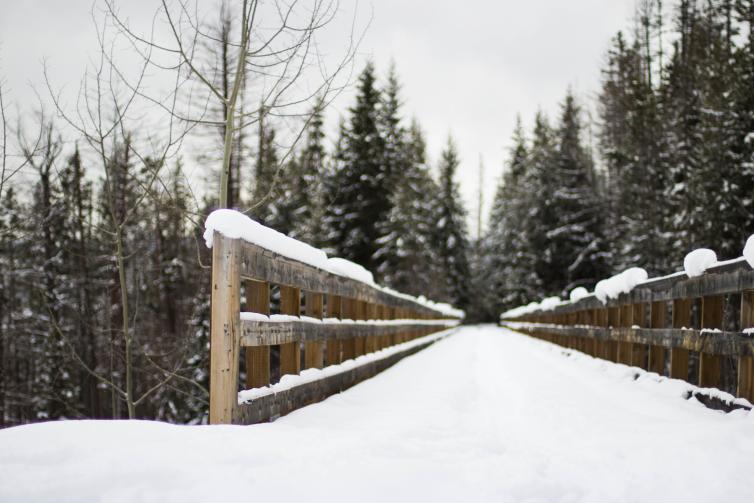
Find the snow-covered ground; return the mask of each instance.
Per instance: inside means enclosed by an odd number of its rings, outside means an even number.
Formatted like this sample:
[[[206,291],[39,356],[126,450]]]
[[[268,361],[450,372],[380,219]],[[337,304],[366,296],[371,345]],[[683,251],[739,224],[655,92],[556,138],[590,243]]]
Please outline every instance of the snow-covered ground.
[[[78,421],[39,424],[0,431],[0,500],[4,502],[85,502],[360,501],[435,501],[608,502],[659,501],[670,502],[754,502],[751,464],[754,460],[754,415],[741,411],[725,414],[681,398],[688,385],[582,355],[498,327],[462,327],[456,334],[403,361],[382,374],[324,402],[299,410],[273,423],[255,426],[185,427],[148,422],[108,422]]]

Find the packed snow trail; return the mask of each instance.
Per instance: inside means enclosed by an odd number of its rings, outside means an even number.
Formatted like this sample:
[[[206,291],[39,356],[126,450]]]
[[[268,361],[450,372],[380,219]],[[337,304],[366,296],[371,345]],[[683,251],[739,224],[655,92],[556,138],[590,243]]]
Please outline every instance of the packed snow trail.
[[[354,388],[266,425],[184,427],[151,422],[89,421],[47,423],[0,430],[0,502],[44,502],[105,501],[109,502],[234,501],[430,501],[603,502],[664,501],[669,502],[754,501],[751,465],[754,458],[754,415],[741,411],[727,414],[707,409],[696,401],[681,398],[688,385],[577,353],[494,326],[459,328],[456,333]]]

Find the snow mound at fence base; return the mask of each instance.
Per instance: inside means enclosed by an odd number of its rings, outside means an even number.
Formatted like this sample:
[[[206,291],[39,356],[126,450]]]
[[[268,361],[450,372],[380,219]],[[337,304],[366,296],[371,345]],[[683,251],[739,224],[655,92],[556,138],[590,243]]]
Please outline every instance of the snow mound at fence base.
[[[267,500],[285,502],[482,501],[583,502],[668,501],[690,503],[716,501],[754,501],[754,486],[751,482],[751,457],[754,452],[754,415],[741,410],[725,414],[708,409],[684,396],[687,384],[600,360],[494,326],[468,326],[377,376],[323,402],[301,409],[272,423],[252,426],[179,426],[143,421],[74,421],[37,424],[0,431],[0,502],[189,502]]]

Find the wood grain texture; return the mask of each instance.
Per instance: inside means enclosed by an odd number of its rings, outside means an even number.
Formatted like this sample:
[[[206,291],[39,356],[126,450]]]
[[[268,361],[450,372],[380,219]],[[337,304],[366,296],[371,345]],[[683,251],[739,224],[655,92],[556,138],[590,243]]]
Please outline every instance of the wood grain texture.
[[[270,350],[269,346],[245,347],[246,369],[246,388],[248,389],[266,386],[270,383]],[[270,314],[270,288],[269,283],[265,282],[251,281],[246,281],[245,285],[246,289],[246,307],[247,311],[268,315]],[[243,324],[240,332],[243,334]]]
[[[216,232],[213,238],[211,312],[210,363],[210,396],[209,419],[210,424],[227,424],[231,423],[236,405],[239,384],[240,292],[239,257],[237,242],[225,239]]]

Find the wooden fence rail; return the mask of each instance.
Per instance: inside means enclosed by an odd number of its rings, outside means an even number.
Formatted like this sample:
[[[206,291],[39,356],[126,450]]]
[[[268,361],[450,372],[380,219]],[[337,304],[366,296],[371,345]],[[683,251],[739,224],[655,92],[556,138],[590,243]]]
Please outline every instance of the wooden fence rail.
[[[691,278],[682,273],[642,282],[629,292],[603,303],[592,294],[575,302],[564,302],[549,309],[539,309],[523,314],[501,315],[501,325],[604,359],[635,366],[707,387],[722,389],[754,402],[754,333],[748,329],[754,326],[754,271],[744,259],[717,264],[700,276]]]
[[[390,365],[428,345],[430,341],[393,351],[383,358],[369,361],[355,368],[275,393],[263,394],[249,402],[239,403],[240,373],[242,365],[246,373],[244,387],[248,389],[268,386],[271,381],[271,345],[279,348],[278,375],[297,374],[304,368],[321,368],[443,330],[458,323],[458,319],[406,296],[395,293],[297,261],[241,239],[229,238],[215,231],[212,237],[212,295],[209,421],[213,424],[262,422],[327,397],[372,376]],[[273,287],[279,288],[279,316],[270,316]]]

